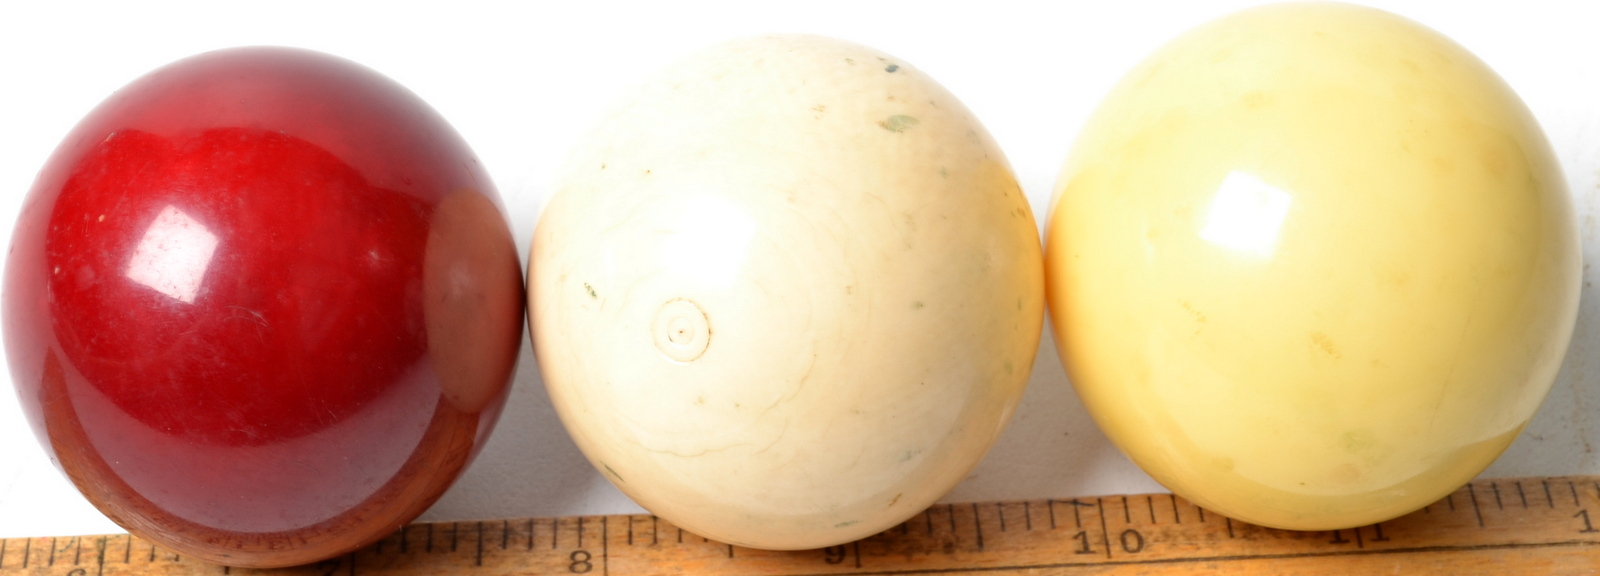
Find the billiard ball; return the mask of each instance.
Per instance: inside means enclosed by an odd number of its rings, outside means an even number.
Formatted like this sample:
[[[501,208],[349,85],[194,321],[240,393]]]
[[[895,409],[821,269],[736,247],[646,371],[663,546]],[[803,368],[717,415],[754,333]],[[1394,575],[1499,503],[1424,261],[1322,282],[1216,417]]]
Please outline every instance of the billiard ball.
[[[1164,486],[1203,507],[1257,525],[1304,530],[1344,529],[1390,519],[1441,499],[1480,472],[1517,437],[1549,390],[1572,334],[1579,290],[1580,250],[1563,175],[1539,126],[1511,88],[1469,51],[1419,24],[1375,9],[1311,2],[1249,9],[1203,26],[1171,42],[1136,67],[1109,94],[1083,129],[1061,174],[1046,239],[1048,292],[1059,353],[1082,400],[1112,441]]]
[[[604,476],[645,508],[696,534],[741,546],[783,549],[816,548],[870,536],[920,512],[964,478],[1000,433],[1024,389],[1038,345],[1043,317],[1043,272],[1035,220],[1000,150],[969,110],[928,76],[900,59],[863,46],[811,36],[772,36],[735,41],[686,58],[627,95],[573,153],[535,232],[530,265],[529,312],[539,364],[554,406],[579,447]]]
[[[4,338],[12,374],[28,418],[55,462],[98,509],[132,532],[185,556],[239,566],[284,566],[334,557],[389,534],[434,502],[480,449],[503,405],[520,343],[523,294],[518,260],[493,184],[466,144],[442,118],[413,94],[371,70],[335,57],[288,48],[243,48],[207,53],[160,68],[116,92],[73,129],[40,172],[19,216],[5,273]]]

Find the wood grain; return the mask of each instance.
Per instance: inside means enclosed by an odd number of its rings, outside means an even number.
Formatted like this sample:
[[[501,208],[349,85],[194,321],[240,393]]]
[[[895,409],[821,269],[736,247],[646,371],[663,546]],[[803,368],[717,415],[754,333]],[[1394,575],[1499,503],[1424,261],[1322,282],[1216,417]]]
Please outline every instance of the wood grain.
[[[185,558],[128,535],[0,539],[0,575],[127,576],[220,574],[484,576],[500,574],[688,575],[973,574],[1359,574],[1600,574],[1600,476],[1478,480],[1420,511],[1385,523],[1341,531],[1293,532],[1245,525],[1166,494],[937,505],[888,531],[851,544],[813,551],[777,552],[739,548],[701,538],[651,515],[616,515],[414,524],[358,552],[309,566],[278,570],[234,569]]]

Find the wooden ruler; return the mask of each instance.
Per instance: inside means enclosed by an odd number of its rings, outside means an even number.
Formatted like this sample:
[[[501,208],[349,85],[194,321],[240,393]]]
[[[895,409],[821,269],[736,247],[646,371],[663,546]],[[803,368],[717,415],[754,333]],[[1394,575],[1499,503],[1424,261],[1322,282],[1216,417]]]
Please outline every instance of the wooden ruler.
[[[1127,574],[1600,574],[1600,476],[1478,480],[1416,513],[1395,520],[1356,529],[1316,532],[1289,532],[1240,523],[1165,494],[937,505],[889,531],[854,543],[814,551],[776,552],[741,548],[703,539],[650,515],[616,515],[414,524],[357,553],[309,566],[273,571],[232,569],[179,556],[128,535],[0,539],[0,575],[134,576],[269,573],[324,576],[385,575],[489,576],[501,574],[702,575]]]

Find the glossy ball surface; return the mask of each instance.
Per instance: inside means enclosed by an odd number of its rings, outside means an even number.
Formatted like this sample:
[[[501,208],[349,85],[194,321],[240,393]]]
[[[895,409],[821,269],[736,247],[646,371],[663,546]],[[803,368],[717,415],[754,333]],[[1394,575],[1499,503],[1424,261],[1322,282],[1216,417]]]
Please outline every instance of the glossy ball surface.
[[[1513,90],[1471,53],[1431,30],[1385,12],[1339,4],[1287,4],[1244,11],[1196,29],[1164,47],[1133,70],[1109,95],[1085,127],[1062,173],[1047,232],[1047,268],[1053,323],[1061,356],[1084,403],[1111,440],[1164,486],[1206,508],[1253,524],[1301,530],[1339,529],[1378,522],[1421,508],[1462,485],[1493,461],[1529,421],[1553,382],[1574,327],[1581,257],[1564,179],[1542,131]]]
[[[1043,274],[1035,222],[999,148],[956,98],[906,62],[861,46],[817,37],[776,36],[735,41],[687,58],[636,90],[575,151],[534,236],[530,267],[530,312],[536,351],[554,405],[580,448],[608,479],[647,509],[699,535],[750,547],[796,549],[834,545],[877,533],[923,510],[963,478],[1001,432],[1022,393],[1038,346],[1043,316]]]
[[[523,293],[515,250],[490,180],[460,137],[423,101],[390,80],[348,61],[301,50],[250,47],[203,54],[156,70],[116,92],[73,129],[40,173],[18,220],[5,273],[4,334],[8,359],[25,411],[53,459],[95,506],[125,528],[181,554],[238,566],[283,566],[330,558],[382,537],[417,516],[447,488],[483,443],[504,402],[520,341]]]

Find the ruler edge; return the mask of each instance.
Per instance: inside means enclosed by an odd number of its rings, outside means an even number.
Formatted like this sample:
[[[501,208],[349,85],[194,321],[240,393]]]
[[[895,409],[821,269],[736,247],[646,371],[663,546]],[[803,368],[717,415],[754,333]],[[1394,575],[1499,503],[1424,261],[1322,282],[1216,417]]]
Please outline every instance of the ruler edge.
[[[84,542],[100,540],[90,557],[102,567],[112,565],[103,557],[114,539],[127,539],[127,554],[131,554],[134,545],[151,546],[151,566],[159,562],[175,565],[194,566],[188,571],[197,573],[196,568],[209,567],[213,573],[227,574],[237,570],[249,573],[289,573],[311,569],[349,559],[354,570],[354,559],[359,555],[381,555],[384,544],[416,528],[450,526],[454,543],[441,556],[445,558],[459,558],[462,552],[458,544],[462,526],[478,526],[480,534],[476,541],[478,567],[483,565],[484,551],[499,552],[483,545],[482,527],[493,524],[549,523],[556,529],[573,525],[579,536],[574,553],[587,550],[582,545],[583,523],[600,524],[602,553],[599,559],[609,568],[611,538],[608,527],[612,519],[625,518],[629,520],[631,538],[632,524],[639,519],[647,519],[673,527],[703,541],[691,544],[704,548],[729,549],[728,558],[733,558],[737,549],[760,554],[800,554],[824,552],[836,548],[853,547],[860,567],[860,544],[897,535],[892,532],[919,517],[930,514],[937,508],[973,507],[973,521],[979,541],[977,552],[982,552],[983,517],[979,512],[980,507],[997,506],[1003,522],[1004,507],[1041,503],[1051,505],[1084,502],[1081,506],[1094,506],[1103,523],[1104,502],[1109,498],[1126,500],[1143,496],[1150,497],[1169,496],[1174,502],[1204,512],[1204,508],[1170,492],[1150,492],[1055,498],[1039,498],[953,502],[940,502],[887,529],[858,540],[824,548],[787,551],[772,551],[742,547],[699,536],[665,519],[648,513],[587,514],[559,516],[532,516],[452,521],[447,520],[410,523],[384,536],[375,543],[317,563],[279,569],[254,569],[231,567],[206,561],[195,562],[143,538],[126,533],[0,538],[0,576],[15,574],[30,574],[41,568],[38,564],[7,566],[9,544],[20,541],[27,541],[30,551],[32,542],[50,539],[52,554],[61,540],[73,539],[80,560]],[[828,570],[784,572],[785,576],[819,576],[837,574],[882,575],[1067,569],[1134,565],[1173,564],[1236,561],[1256,561],[1391,554],[1452,553],[1512,549],[1538,549],[1558,547],[1600,547],[1600,529],[1596,529],[1596,540],[1576,539],[1561,541],[1483,545],[1431,546],[1320,552],[1168,558],[1131,561],[1102,561],[1004,565],[969,565],[932,569]],[[1264,527],[1237,521],[1215,512],[1210,513],[1227,521],[1230,533],[1236,527],[1306,535],[1358,530],[1418,514],[1459,494],[1467,495],[1472,501],[1480,527],[1484,527],[1481,509],[1477,501],[1475,486],[1534,480],[1547,482],[1560,480],[1570,484],[1575,508],[1585,513],[1584,500],[1600,505],[1600,475],[1592,474],[1543,476],[1476,478],[1453,491],[1444,498],[1397,518],[1363,526],[1338,530],[1295,531]],[[1109,530],[1101,526],[1102,534],[1109,559]],[[89,564],[73,563],[76,568],[97,566],[92,560]],[[1579,484],[1588,484],[1593,490],[1579,490]],[[553,543],[551,550],[568,550]],[[418,563],[408,569],[418,569],[426,564]],[[160,570],[147,570],[138,573],[160,573]],[[53,568],[53,553],[51,565],[42,567],[47,570]],[[1092,498],[1097,502],[1092,505],[1085,503]],[[458,564],[443,569],[459,569]],[[530,546],[527,551],[544,548]],[[956,525],[952,516],[952,532]],[[1202,517],[1202,524],[1211,524]],[[1593,521],[1600,524],[1600,516]]]

